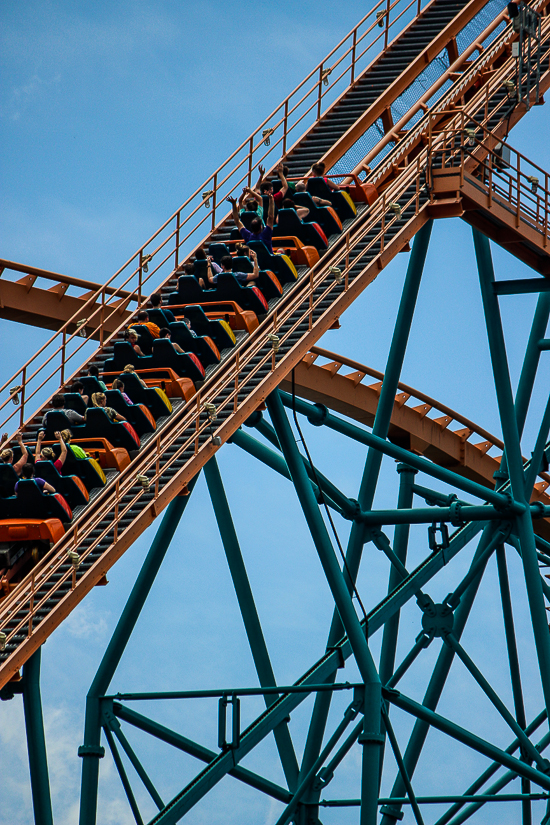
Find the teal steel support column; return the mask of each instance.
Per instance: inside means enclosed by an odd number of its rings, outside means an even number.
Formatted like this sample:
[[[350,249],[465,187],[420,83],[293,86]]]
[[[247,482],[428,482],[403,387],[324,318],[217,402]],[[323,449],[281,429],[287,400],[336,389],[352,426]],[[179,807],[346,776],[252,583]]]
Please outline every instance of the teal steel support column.
[[[216,518],[244,624],[261,687],[276,687],[276,681],[255,603],[224,488],[216,458],[212,457],[205,466],[204,471]],[[287,724],[282,723],[274,728],[275,740],[289,789],[295,790],[298,777],[298,765]],[[264,696],[267,708],[276,702],[279,697],[275,694]]]
[[[381,440],[386,439],[413,317],[433,224],[431,219],[420,229],[415,238],[408,266],[384,378],[372,432],[373,436]],[[330,705],[331,698],[329,694],[317,696],[302,764],[302,772],[307,771],[319,752]],[[364,510],[371,510],[382,458],[382,454],[371,444],[368,451],[358,497],[359,507]],[[350,593],[357,576],[364,543],[364,525],[353,523],[347,549],[345,579]],[[334,645],[342,635],[342,627],[339,617],[335,612],[330,629],[327,647]]]
[[[365,634],[357,617],[347,585],[335,555],[327,530],[312,492],[309,479],[278,393],[274,391],[267,399],[268,409],[278,437],[314,542],[341,620],[349,639],[362,678],[365,684],[364,720],[365,726],[362,736],[363,754],[361,825],[376,825],[380,747],[382,738],[380,731],[381,715],[381,685]]]
[[[527,346],[521,373],[516,394],[515,409],[518,430],[521,437],[523,430],[540,357],[539,341],[545,334],[550,314],[550,292],[540,294],[538,301]]]
[[[79,750],[79,755],[83,757],[79,825],[95,825],[97,810],[97,797],[99,773],[99,760],[105,752],[100,743],[101,735],[101,718],[100,697],[105,694],[118,665],[174,535],[190,496],[178,496],[169,504],[119,620],[109,643],[87,696],[84,735],[84,743]],[[195,477],[188,487],[192,490],[196,481]]]
[[[427,708],[434,710],[437,706],[454,658],[454,653],[452,649],[444,645],[440,652],[423,699],[423,705]],[[460,639],[474,602],[488,558],[486,555],[482,568],[478,568],[475,577],[471,580],[454,614],[453,629],[456,638]],[[429,725],[419,717],[415,723],[404,756],[404,762],[408,775],[412,777],[417,764],[429,730]],[[493,537],[494,529],[490,525],[484,530],[472,562],[471,567],[477,566],[477,562],[484,554]],[[398,805],[393,805],[382,808],[383,817],[380,825],[392,825],[402,817]],[[406,789],[401,776],[397,776],[391,792],[391,797],[402,797]]]
[[[494,275],[489,240],[474,228],[473,233],[490,352],[511,488],[514,499],[520,503],[526,503],[524,484],[525,480],[518,429],[506,354],[505,344],[497,296],[493,292]],[[550,638],[538,565],[533,528],[530,514],[527,510],[516,517],[516,530],[520,543],[526,585],[546,707],[550,710]]]
[[[381,648],[379,674],[382,684],[387,684],[393,673],[398,634],[400,612],[396,611],[392,617],[385,623]],[[414,477],[417,471],[407,465],[399,464],[397,470],[400,475],[400,480],[397,509],[408,509],[412,507],[413,501],[413,491]],[[410,528],[410,524],[398,524],[395,529],[393,545],[393,550],[398,559],[405,565],[406,559]],[[398,586],[402,577],[393,564],[390,569],[388,589],[388,595]]]
[[[507,647],[516,720],[523,730],[527,727],[523,698],[519,660],[516,641],[506,558],[504,545],[502,544],[497,548],[496,555],[505,633]],[[531,803],[529,799],[524,799],[522,803],[522,809],[523,825],[531,825],[532,819]],[[522,777],[521,788],[523,794],[530,794],[530,782]]]
[[[23,702],[28,752],[34,816],[35,825],[53,825],[53,818],[51,802],[47,758],[40,689],[40,679],[41,649],[40,647],[23,666]]]

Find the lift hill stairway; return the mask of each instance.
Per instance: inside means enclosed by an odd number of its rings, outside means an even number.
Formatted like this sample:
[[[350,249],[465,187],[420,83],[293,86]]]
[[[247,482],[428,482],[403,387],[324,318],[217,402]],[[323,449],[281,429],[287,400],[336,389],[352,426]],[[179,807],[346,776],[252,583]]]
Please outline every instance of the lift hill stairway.
[[[423,176],[429,155],[443,138],[432,131],[432,144],[420,150],[413,161],[389,178],[386,189],[367,215],[365,210],[330,247],[323,259],[288,292],[257,330],[228,358],[223,369],[213,374],[190,404],[176,412],[154,440],[145,446],[129,468],[99,494],[93,513],[85,511],[55,548],[51,557],[37,565],[32,575],[5,600],[0,611],[0,624],[8,632],[1,682],[5,682],[53,630],[175,495],[181,492],[216,449],[211,437],[213,432],[224,442],[291,370],[319,338],[429,218],[429,198],[424,189]],[[502,79],[514,70],[512,64],[504,63],[470,99],[467,110],[483,122],[495,117],[499,123],[507,113],[502,107]],[[440,121],[444,112],[446,129],[459,127],[463,111],[451,112],[447,95],[403,140],[409,146],[427,136],[433,120]],[[67,562],[67,551],[78,546],[82,565],[75,572]],[[479,68],[475,63],[458,83],[469,83]],[[203,406],[205,401],[216,406],[216,419],[211,421]],[[136,483],[136,475],[146,475],[151,483],[147,490]],[[485,52],[480,61],[491,60]]]

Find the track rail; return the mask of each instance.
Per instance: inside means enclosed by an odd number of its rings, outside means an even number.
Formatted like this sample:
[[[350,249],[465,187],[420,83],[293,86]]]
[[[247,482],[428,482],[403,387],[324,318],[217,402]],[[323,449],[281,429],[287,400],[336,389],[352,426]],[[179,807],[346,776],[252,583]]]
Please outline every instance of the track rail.
[[[315,266],[286,294],[258,329],[225,360],[222,368],[213,373],[192,401],[178,409],[125,471],[99,493],[93,507],[83,511],[53,550],[0,605],[0,626],[7,635],[6,649],[1,653],[0,686],[10,679],[18,669],[174,497],[185,492],[186,485],[216,451],[211,434],[217,434],[224,443],[299,362],[322,335],[429,219],[429,198],[423,183],[429,153],[442,145],[443,136],[431,128],[444,117],[446,128],[459,128],[463,111],[449,111],[444,97],[413,131],[426,139],[413,160],[385,177],[383,194],[368,211],[364,209]],[[514,70],[511,58],[489,76],[485,85],[467,102],[467,112],[483,123],[500,122],[509,115],[502,103],[502,80]],[[77,548],[82,562],[77,571],[67,561],[67,551]],[[550,19],[543,20],[545,59],[550,48]],[[213,424],[203,410],[204,402],[215,404],[218,413]],[[136,481],[138,475],[147,475],[151,484],[146,490]],[[476,63],[466,71],[472,83],[476,75]],[[276,350],[267,336],[275,333],[280,341]],[[334,279],[334,266],[340,268],[343,278]],[[389,211],[389,204],[399,204],[399,211]],[[517,119],[525,112],[518,107]],[[550,77],[547,67],[544,82]]]

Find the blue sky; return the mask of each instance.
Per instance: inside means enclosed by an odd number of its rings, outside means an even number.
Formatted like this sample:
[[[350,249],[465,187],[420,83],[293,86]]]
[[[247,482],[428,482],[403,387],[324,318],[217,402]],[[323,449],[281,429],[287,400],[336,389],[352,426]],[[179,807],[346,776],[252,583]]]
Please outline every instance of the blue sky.
[[[104,282],[250,132],[365,13],[365,4],[353,0],[336,8],[327,0],[229,5],[212,0],[199,6],[157,1],[128,3],[6,2],[1,6],[1,257]],[[113,684],[116,690],[199,688],[257,683],[206,489],[201,478]],[[220,465],[278,680],[291,683],[323,652],[331,611],[330,594],[290,486],[229,445],[219,453]],[[457,220],[436,223],[402,379],[500,435],[470,233],[467,224]],[[80,764],[75,752],[81,741],[85,694],[155,529],[142,537],[109,574],[110,585],[92,593],[45,645],[43,652],[43,695],[56,825],[76,824]],[[407,261],[401,254],[343,317],[341,330],[327,333],[322,344],[383,371]],[[4,781],[0,825],[27,825],[32,819],[20,700],[0,704],[0,770]],[[495,570],[489,570],[463,644],[510,700],[502,664],[504,654]],[[275,822],[279,809],[229,778],[185,820],[191,823]],[[306,426],[307,443],[321,469],[350,496],[355,496],[366,454],[337,437]],[[503,745],[511,739],[458,665],[440,710]],[[419,765],[417,792],[449,792],[448,770],[457,777],[456,791],[486,763],[458,747],[451,753],[434,734],[432,756]],[[132,739],[167,800],[190,777],[194,762],[136,737]],[[541,707],[528,618],[517,559],[510,557],[529,718]],[[143,709],[204,744],[215,747],[215,706],[206,702],[191,706]],[[501,299],[512,377],[516,383],[535,300],[529,296]],[[550,168],[548,107],[537,107],[512,132],[511,143],[544,168]],[[2,321],[2,381],[45,340],[45,333]],[[132,818],[109,758],[102,761],[100,822],[126,825]],[[359,584],[363,601],[372,606],[386,587],[387,563],[368,545]],[[524,440],[524,455],[529,453],[548,392],[550,358],[543,359]],[[326,796],[357,796],[358,757],[351,753]],[[472,550],[466,550],[427,589],[436,600],[445,596],[465,569]],[[435,644],[425,652],[424,664],[408,676],[403,690],[420,696],[437,651]],[[281,782],[270,741],[244,763]],[[385,461],[376,506],[394,506],[396,493],[394,464]],[[495,269],[502,277],[519,277],[529,271],[498,247],[494,249]],[[402,656],[420,629],[419,611],[413,604],[404,611]],[[426,554],[425,532],[415,528],[411,545],[411,565]],[[293,715],[300,752],[311,701]],[[325,823],[355,823],[356,812],[324,813]],[[243,713],[248,720],[261,706],[252,699]],[[397,733],[404,736],[409,724],[396,714]],[[494,814],[483,810],[477,821],[489,825]],[[338,521],[340,535],[345,541],[348,525]],[[342,674],[353,680],[355,671],[350,664]],[[335,700],[335,725],[343,700]],[[515,823],[513,811],[499,821]]]

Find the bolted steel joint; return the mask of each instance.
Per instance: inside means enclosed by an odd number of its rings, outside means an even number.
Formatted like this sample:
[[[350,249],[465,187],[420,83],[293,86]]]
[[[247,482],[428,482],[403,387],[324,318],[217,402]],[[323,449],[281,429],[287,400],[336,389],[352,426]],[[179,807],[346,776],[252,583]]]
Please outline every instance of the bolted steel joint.
[[[431,638],[437,637],[444,638],[452,631],[454,622],[454,614],[447,604],[433,604],[433,610],[423,612],[422,618],[422,627],[425,634]]]
[[[329,414],[329,410],[325,405],[316,403],[310,409],[307,414],[307,418],[310,424],[317,426],[321,426],[325,423],[327,419]]]

